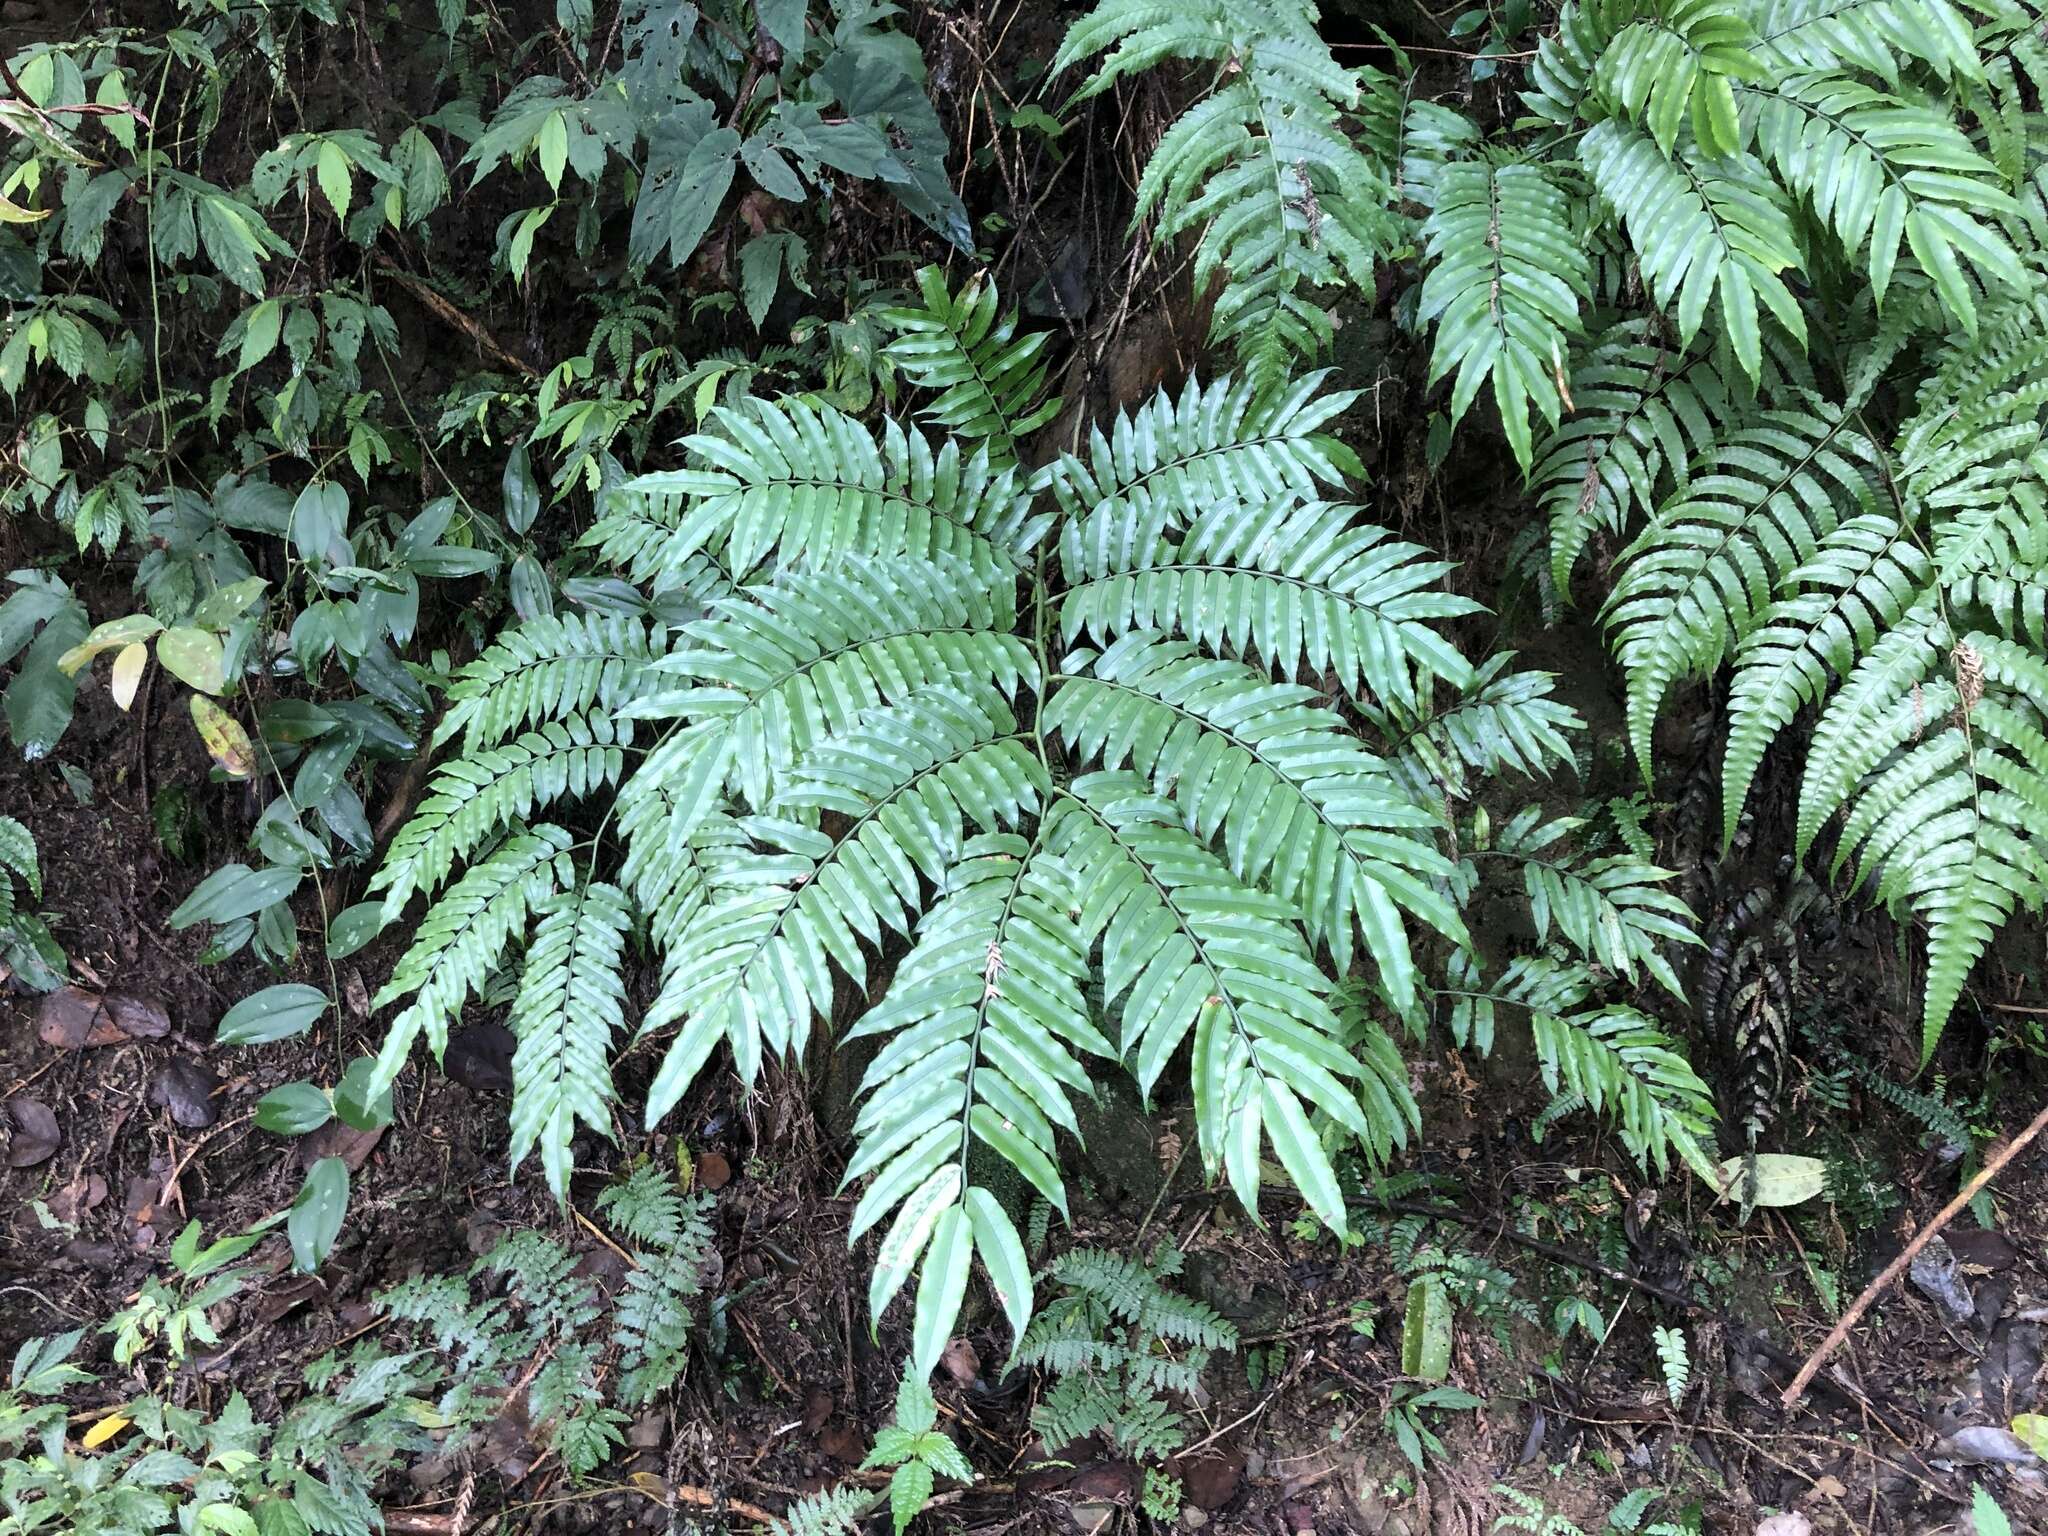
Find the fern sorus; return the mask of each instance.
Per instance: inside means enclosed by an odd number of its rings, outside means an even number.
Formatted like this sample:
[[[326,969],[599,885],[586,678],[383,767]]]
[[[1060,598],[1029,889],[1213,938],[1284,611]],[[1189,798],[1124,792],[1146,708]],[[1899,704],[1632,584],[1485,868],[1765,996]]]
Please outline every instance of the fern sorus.
[[[517,963],[514,1156],[533,1150],[560,1194],[577,1124],[608,1132],[615,1105],[610,1058],[628,1040],[655,1048],[644,1118],[658,1124],[715,1056],[751,1084],[766,1060],[800,1054],[822,1021],[851,1013],[847,1038],[869,1042],[846,1181],[859,1189],[851,1235],[878,1234],[870,1299],[876,1316],[911,1286],[916,1371],[937,1364],[978,1258],[1014,1330],[1033,1314],[1033,1268],[1001,1188],[1027,1187],[1063,1214],[1062,1148],[1099,1073],[1122,1063],[1146,1091],[1186,1074],[1202,1163],[1253,1211],[1275,1167],[1333,1228],[1347,1221],[1333,1152],[1348,1144],[1384,1161],[1420,1126],[1393,1032],[1427,1022],[1443,956],[1469,948],[1444,764],[1465,793],[1498,772],[1536,773],[1569,759],[1574,718],[1540,674],[1466,662],[1439,627],[1475,606],[1443,588],[1447,568],[1340,499],[1355,460],[1322,429],[1351,399],[1310,376],[1267,391],[1228,378],[1159,397],[1028,476],[1015,461],[1018,436],[1044,414],[1040,343],[999,317],[987,287],[956,297],[928,279],[921,308],[902,314],[905,372],[938,392],[926,413],[950,438],[789,399],[716,410],[675,466],[627,485],[589,536],[633,572],[716,568],[732,582],[702,616],[653,630],[540,623],[501,639],[453,685],[464,740],[387,861],[387,901],[432,900],[381,1001],[400,1004],[377,1067],[388,1083],[422,1036],[438,1051],[450,1020],[491,972]],[[1643,1035],[1591,1013],[1555,1016],[1550,1053],[1592,1103],[1613,1108],[1645,1158],[1696,1154],[1691,1074]],[[1596,967],[1666,979],[1655,945],[1686,933],[1653,868],[1593,865],[1540,890],[1563,941],[1584,946],[1577,994],[1592,1008]],[[642,922],[661,974],[653,1001],[631,1029],[616,974],[629,931]]]

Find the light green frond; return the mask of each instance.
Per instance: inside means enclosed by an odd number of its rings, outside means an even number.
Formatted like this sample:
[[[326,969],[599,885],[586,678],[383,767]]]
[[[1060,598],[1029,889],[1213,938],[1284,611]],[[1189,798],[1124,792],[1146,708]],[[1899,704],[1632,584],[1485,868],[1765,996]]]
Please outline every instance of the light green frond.
[[[1541,37],[1527,76],[1532,89],[1520,94],[1533,123],[1559,134],[1572,131],[1583,121],[1596,121],[1606,110],[1595,90],[1596,68],[1616,34],[1633,21],[1638,8],[1636,0],[1568,0],[1558,11],[1556,30]]]
[[[1525,474],[1532,466],[1533,445],[1529,414],[1532,404],[1551,429],[1559,423],[1568,338],[1582,330],[1578,306],[1591,295],[1584,243],[1571,225],[1563,191],[1544,168],[1529,164],[1497,165],[1482,163],[1449,164],[1435,177],[1435,207],[1423,227],[1431,266],[1421,291],[1417,319],[1437,324],[1428,377],[1432,383],[1456,369],[1449,414],[1455,424],[1489,378],[1510,444]]]
[[[914,1367],[922,1379],[953,1332],[969,1259],[977,1250],[1014,1329],[1021,1330],[1031,1308],[1030,1268],[1020,1236],[994,1195],[973,1181],[976,1147],[1007,1164],[1057,1210],[1066,1211],[1055,1130],[1079,1135],[1071,1099],[1094,1094],[1085,1059],[1115,1056],[1091,1021],[1085,993],[1089,953],[1073,917],[1081,902],[1073,872],[1039,845],[1014,835],[990,835],[966,843],[883,1001],[863,1015],[846,1038],[881,1037],[885,1042],[863,1076],[847,1182],[868,1181],[850,1222],[853,1239],[893,1211],[896,1215],[880,1247],[870,1293],[871,1314],[878,1319],[924,1255],[916,1305]],[[940,1238],[954,1211],[955,1242]]]
[[[1689,124],[1693,138],[1708,156],[1733,155],[1743,140],[1733,88],[1737,82],[1758,77],[1765,71],[1751,49],[1756,39],[1744,7],[1729,0],[1653,0],[1635,7],[1636,16],[1612,35],[1601,51],[1594,71],[1595,87],[1610,107],[1631,123],[1643,122],[1662,155],[1671,156],[1682,128]]]
[[[868,972],[863,947],[881,944],[885,931],[905,933],[924,905],[922,884],[940,885],[974,827],[994,831],[1016,825],[1035,809],[1046,787],[1042,768],[1000,697],[935,688],[869,712],[853,730],[818,747],[780,798],[778,811],[835,810],[846,820],[834,836],[790,820],[756,820],[748,825],[770,851],[710,855],[706,861],[706,898],[665,956],[663,985],[639,1028],[642,1036],[682,1023],[649,1092],[648,1124],[654,1124],[673,1106],[720,1039],[729,1044],[742,1079],[751,1083],[764,1054],[802,1050],[814,1015],[830,1015],[832,964],[863,986]]]
[[[1065,514],[1076,518],[1112,504],[1130,509],[1126,515],[1142,524],[1160,516],[1168,529],[1179,530],[1205,510],[1236,502],[1265,503],[1285,495],[1306,501],[1364,471],[1351,450],[1319,430],[1357,398],[1354,392],[1321,393],[1326,374],[1312,372],[1283,392],[1260,395],[1251,382],[1221,378],[1204,387],[1191,377],[1177,401],[1162,390],[1147,407],[1119,413],[1109,433],[1093,429],[1085,458],[1068,452],[1038,474]]]
[[[1899,745],[1920,735],[1932,721],[1923,685],[1944,659],[1951,641],[1950,630],[1932,593],[1917,599],[1856,663],[1852,672],[1824,709],[1810,743],[1800,791],[1796,852],[1803,859],[1826,822],[1842,806],[1856,785]]]
[[[1510,670],[1514,653],[1497,653],[1482,666],[1466,689],[1440,707],[1401,722],[1393,740],[1393,758],[1418,801],[1436,793],[1463,800],[1472,793],[1472,774],[1491,779],[1513,772],[1536,778],[1575,763],[1576,756],[1569,733],[1584,730],[1584,722],[1573,708],[1552,697],[1553,673]]]
[[[448,707],[433,736],[437,748],[461,733],[464,754],[501,742],[525,726],[597,709],[609,712],[632,700],[642,689],[646,666],[660,654],[659,641],[638,621],[611,615],[570,615],[538,618],[502,632],[481,656],[461,667],[447,693]]]
[[[1756,149],[1811,206],[1868,276],[1876,302],[1883,303],[1902,244],[1932,281],[1943,304],[1968,331],[1976,328],[1976,303],[1957,259],[1968,261],[1991,293],[2017,292],[2027,286],[2027,275],[1997,224],[1998,216],[2018,212],[1991,163],[1978,154],[1949,114],[1913,105],[1839,76],[1821,76],[1748,89],[1758,102]]]
[[[1902,61],[1918,61],[1941,77],[1982,78],[1972,21],[1949,0],[1769,0],[1755,12],[1756,50],[1770,65],[1790,71],[1838,72],[1847,67],[1861,69],[1898,87]]]
[[[413,894],[436,892],[457,861],[467,858],[498,830],[565,796],[583,798],[619,780],[632,739],[632,723],[595,712],[550,721],[511,742],[466,753],[444,764],[429,783],[421,803],[395,837],[383,863],[371,878],[369,890],[384,892],[384,922],[395,921]]]
[[[1660,307],[1675,311],[1681,346],[1690,346],[1716,298],[1720,327],[1742,368],[1753,380],[1762,374],[1763,349],[1760,305],[1803,347],[1806,340],[1806,321],[1780,274],[1803,265],[1790,210],[1766,170],[1748,153],[1709,161],[1688,148],[1668,159],[1648,137],[1618,122],[1608,120],[1587,132],[1580,154],[1597,190],[1623,222],[1647,287]]]
[[[406,1007],[391,1021],[377,1059],[370,1090],[374,1095],[390,1087],[407,1061],[414,1041],[424,1034],[437,1059],[445,1048],[449,1023],[503,957],[532,910],[576,879],[567,853],[573,838],[559,827],[546,825],[514,832],[492,852],[474,864],[428,909],[411,944],[371,1003],[374,1009],[408,998]]]
[[[1326,1113],[1380,1160],[1405,1141],[1410,1124],[1367,1116],[1360,1098],[1361,1063],[1342,1046],[1342,1026],[1324,998],[1329,987],[1297,929],[1291,904],[1241,883],[1182,826],[1174,809],[1129,773],[1100,773],[1077,778],[1048,810],[1043,838],[1074,872],[1081,896],[1080,928],[1089,943],[1101,942],[1105,1004],[1121,1016],[1121,1049],[1147,1092],[1181,1044],[1191,1038],[1198,1138],[1206,1168],[1225,1173],[1246,1209],[1256,1212],[1263,1139],[1319,1217],[1339,1231],[1347,1226],[1343,1198],[1327,1153],[1306,1118],[1310,1109]]]
[[[1665,695],[1679,679],[1710,675],[1759,620],[1783,579],[1812,556],[1847,508],[1866,499],[1876,450],[1847,416],[1816,400],[1806,411],[1773,411],[1710,449],[1688,484],[1625,552],[1603,617],[1628,680],[1628,724],[1638,762],[1649,773],[1651,731]]]
[[[12,816],[0,814],[0,871],[11,870],[23,880],[32,900],[40,900],[42,895],[42,880],[34,837],[24,824]],[[0,891],[6,890],[10,882],[0,873]]]
[[[623,943],[632,921],[624,893],[599,881],[576,886],[537,906],[539,921],[526,956],[520,984],[507,1021],[515,1040],[509,1159],[514,1170],[538,1146],[549,1189],[563,1201],[573,1167],[572,1143],[578,1121],[609,1138],[613,1089],[609,1062],[614,1034],[624,1026]]]
[[[1878,900],[1921,917],[1928,927],[1928,966],[1923,1017],[1923,1065],[1930,1057],[1972,967],[2017,908],[2037,909],[2048,884],[2048,670],[2037,651],[1991,634],[1971,633],[1945,659],[1949,675],[1923,685],[1915,700],[1932,714],[1928,730],[1852,796],[1834,862],[1853,866],[1858,881],[1870,881]]]
[[[1899,620],[1918,597],[1929,575],[1929,561],[1892,514],[1868,513],[1846,520],[1823,539],[1812,557],[1785,580],[1786,594],[1770,604],[1736,649],[1723,768],[1723,846],[1732,841],[1756,770],[1768,746],[1801,709],[1817,701]]]
[[[1015,633],[1015,581],[1008,569],[992,561],[897,559],[840,561],[830,570],[794,572],[720,605],[713,616],[685,627],[681,643],[656,669],[655,681],[677,685],[649,695],[630,709],[634,715],[687,722],[660,742],[620,794],[621,820],[637,825],[651,796],[665,797],[666,834],[677,849],[728,786],[756,808],[766,808],[794,763],[828,734],[848,729],[869,710],[927,687],[950,682],[994,689],[1007,696],[1037,684],[1036,660]]]
[[[998,463],[1015,463],[1021,442],[1058,413],[1059,399],[1046,397],[1046,348],[1053,333],[1041,330],[1018,335],[1016,312],[1002,313],[994,282],[974,277],[956,297],[948,292],[942,269],[927,266],[917,274],[922,306],[887,309],[880,318],[899,333],[886,351],[916,386],[939,394],[920,414],[954,436],[987,440]]]
[[[1390,1002],[1403,1011],[1415,1002],[1416,972],[1405,921],[1412,917],[1461,942],[1465,931],[1457,912],[1433,883],[1451,874],[1451,865],[1435,845],[1437,818],[1416,801],[1308,687],[1271,683],[1244,664],[1202,657],[1192,645],[1136,630],[1100,654],[1078,652],[1061,664],[1067,676],[1046,707],[1043,722],[1082,758],[1114,769],[1128,765],[1174,802],[1189,831],[1206,843],[1220,839],[1231,871],[1240,881],[1270,889],[1295,909],[1317,940],[1329,947],[1340,975],[1349,968],[1354,931],[1362,936]]]
[[[1531,1015],[1532,1031],[1546,1086],[1554,1093],[1578,1094],[1592,1111],[1608,1116],[1616,1125],[1623,1143],[1640,1164],[1663,1175],[1674,1152],[1704,1179],[1714,1183],[1713,1163],[1703,1148],[1714,1118],[1711,1095],[1679,1050],[1648,1016],[1633,1008],[1610,1007],[1569,1016],[1538,1012]]]
[[[1427,559],[1425,551],[1359,519],[1355,507],[1287,500],[1227,505],[1200,513],[1178,541],[1167,536],[1160,512],[1136,521],[1114,506],[1068,524],[1061,540],[1062,567],[1069,586],[1061,602],[1062,636],[1069,644],[1082,634],[1103,645],[1132,628],[1179,632],[1210,650],[1258,660],[1289,678],[1330,676],[1360,703],[1413,710],[1433,680],[1463,688],[1473,673],[1455,647],[1430,625],[1477,611],[1478,605],[1440,586],[1451,565]]]
[[[770,558],[822,567],[847,556],[893,553],[1021,560],[1044,531],[1046,519],[1033,511],[1012,467],[997,467],[985,446],[970,455],[953,439],[935,453],[925,438],[885,421],[880,440],[856,419],[826,405],[788,398],[774,403],[750,398],[743,409],[715,408],[715,430],[694,434],[680,443],[689,467],[640,476],[625,486],[648,496],[650,517],[673,507],[674,527],[664,541],[643,541],[627,565],[630,580],[642,580],[708,550],[717,552],[725,567],[743,576]]]
[[[1703,456],[1720,434],[1731,429],[1743,413],[1745,403],[1726,386],[1705,349],[1675,352],[1659,342],[1652,324],[1636,318],[1612,325],[1571,372],[1570,392],[1576,410],[1538,445],[1529,481],[1549,526],[1552,579],[1561,600],[1569,597],[1573,572],[1593,532],[1624,534],[1663,499],[1666,488],[1683,482],[1695,457]]]

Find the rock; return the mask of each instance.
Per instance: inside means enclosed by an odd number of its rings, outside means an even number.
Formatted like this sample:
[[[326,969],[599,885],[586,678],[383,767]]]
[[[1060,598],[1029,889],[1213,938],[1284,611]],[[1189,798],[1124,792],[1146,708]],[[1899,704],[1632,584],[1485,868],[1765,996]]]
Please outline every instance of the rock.
[[[215,1096],[222,1085],[219,1076],[191,1058],[177,1056],[170,1061],[157,1073],[150,1090],[151,1102],[168,1109],[176,1124],[191,1129],[205,1129],[217,1122],[219,1111]]]
[[[12,1132],[7,1142],[7,1166],[18,1169],[36,1166],[52,1157],[59,1144],[60,1134],[55,1116],[48,1106],[35,1099],[19,1097],[8,1101],[6,1109]]]
[[[1767,1517],[1754,1528],[1754,1536],[1811,1536],[1812,1527],[1811,1522],[1804,1514],[1787,1511]]]
[[[981,1363],[978,1353],[965,1337],[956,1337],[950,1341],[941,1358],[941,1366],[955,1385],[965,1387],[972,1384],[980,1375]]]
[[[1912,1284],[1936,1303],[1955,1321],[1966,1321],[1974,1316],[1977,1307],[1969,1289],[1960,1278],[1958,1261],[1943,1237],[1936,1236],[1914,1257],[1908,1272]]]
[[[1083,1536],[1094,1536],[1105,1529],[1118,1513],[1118,1505],[1102,1501],[1087,1500],[1070,1505],[1068,1509],[1068,1517],[1074,1528]]]
[[[1196,1505],[1188,1505],[1181,1510],[1180,1521],[1184,1528],[1190,1530],[1199,1530],[1209,1524],[1210,1515]]]
[[[73,1050],[117,1044],[130,1040],[160,1038],[170,1032],[170,1017],[160,1005],[123,993],[98,994],[76,986],[66,986],[46,995],[38,1010],[38,1036],[44,1043],[58,1049]]]

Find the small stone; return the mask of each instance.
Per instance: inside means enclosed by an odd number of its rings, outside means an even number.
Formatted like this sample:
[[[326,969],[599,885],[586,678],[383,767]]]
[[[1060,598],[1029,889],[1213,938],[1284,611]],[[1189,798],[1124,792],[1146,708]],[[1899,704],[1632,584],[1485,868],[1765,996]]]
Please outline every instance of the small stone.
[[[1069,1519],[1081,1536],[1094,1536],[1105,1529],[1118,1513],[1118,1505],[1097,1501],[1085,1501],[1071,1505],[1068,1510]]]
[[[1811,1536],[1812,1527],[1809,1519],[1803,1514],[1791,1510],[1767,1517],[1755,1527],[1754,1536]]]
[[[1181,1512],[1180,1519],[1184,1528],[1190,1530],[1200,1530],[1209,1523],[1210,1516],[1197,1505],[1187,1505]]]

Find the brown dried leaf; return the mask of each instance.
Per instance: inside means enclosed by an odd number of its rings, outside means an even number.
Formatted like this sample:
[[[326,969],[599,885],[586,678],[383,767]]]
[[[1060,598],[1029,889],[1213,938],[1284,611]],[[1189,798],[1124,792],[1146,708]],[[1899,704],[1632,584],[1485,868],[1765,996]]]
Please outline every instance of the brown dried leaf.
[[[59,1146],[60,1134],[55,1116],[48,1106],[37,1100],[21,1097],[8,1101],[7,1110],[12,1129],[7,1150],[7,1166],[18,1169],[36,1166],[50,1158]]]

